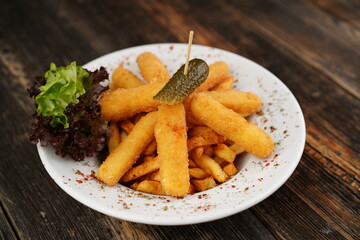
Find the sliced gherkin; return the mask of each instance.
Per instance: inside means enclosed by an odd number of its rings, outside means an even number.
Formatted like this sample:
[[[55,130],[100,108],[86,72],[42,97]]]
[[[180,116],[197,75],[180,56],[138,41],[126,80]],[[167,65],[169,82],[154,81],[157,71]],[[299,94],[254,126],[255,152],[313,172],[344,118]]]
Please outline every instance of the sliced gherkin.
[[[209,73],[209,68],[205,61],[198,59],[192,59],[189,63],[188,67],[188,71],[187,75],[184,75],[185,64],[180,67],[177,71],[170,79],[166,85],[153,97],[156,101],[167,104],[172,105],[182,102],[186,98],[199,86],[205,81]]]

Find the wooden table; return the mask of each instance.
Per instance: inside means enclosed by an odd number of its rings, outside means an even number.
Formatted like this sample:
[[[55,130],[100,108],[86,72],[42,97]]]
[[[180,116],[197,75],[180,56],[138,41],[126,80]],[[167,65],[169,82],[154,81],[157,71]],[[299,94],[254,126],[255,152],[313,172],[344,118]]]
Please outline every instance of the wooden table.
[[[33,1],[17,0],[13,1],[1,1],[0,6],[0,121],[1,148],[0,175],[0,238],[5,239],[354,239],[360,236],[359,213],[360,91],[360,1],[344,0],[271,1],[267,0],[237,1],[184,1],[144,0],[124,1],[56,0],[52,1],[42,0]],[[307,139],[303,156],[296,170],[286,184],[270,197],[252,208],[227,218],[203,224],[170,227],[146,225],[128,222],[109,217],[90,209],[71,198],[52,181],[42,165],[35,146],[29,143],[27,134],[34,109],[31,99],[27,97],[25,91],[35,76],[44,73],[51,61],[63,66],[75,59],[80,65],[109,52],[137,45],[165,42],[186,42],[190,28],[196,31],[195,43],[225,49],[244,56],[267,68],[281,79],[292,91],[302,107],[306,119]]]

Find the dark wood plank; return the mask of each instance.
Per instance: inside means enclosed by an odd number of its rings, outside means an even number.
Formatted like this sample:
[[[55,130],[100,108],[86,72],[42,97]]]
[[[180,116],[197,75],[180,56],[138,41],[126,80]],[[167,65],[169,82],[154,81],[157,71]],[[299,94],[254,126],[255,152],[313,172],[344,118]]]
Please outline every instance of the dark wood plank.
[[[332,18],[335,24],[344,29],[344,32],[350,36],[355,38],[355,41],[359,37],[360,21],[359,23],[360,15],[360,5],[358,1],[330,0],[311,0],[313,6],[319,9],[324,12]],[[304,4],[309,4],[309,1],[303,1]]]
[[[304,4],[294,1],[269,1],[232,1],[234,7],[226,7],[231,15],[235,15],[260,32],[266,37],[276,41],[305,61],[327,74],[338,84],[355,96],[360,97],[359,71],[357,67],[360,62],[360,47],[359,37],[351,34],[346,34],[342,28],[330,19],[327,19],[316,11]],[[358,31],[360,29],[355,29],[354,32]]]
[[[341,230],[334,225],[330,223],[325,219],[309,206],[298,196],[291,191],[288,187],[284,186],[268,199],[251,209],[265,223],[267,223],[268,227],[273,233],[273,234],[282,239],[342,239],[344,238],[351,239],[350,234],[344,234]]]
[[[4,210],[3,205],[0,201],[0,239],[8,240],[17,239],[18,239],[16,235],[16,230],[15,232],[11,225],[11,220],[6,213],[5,208]],[[0,197],[0,199],[2,198],[4,197]]]

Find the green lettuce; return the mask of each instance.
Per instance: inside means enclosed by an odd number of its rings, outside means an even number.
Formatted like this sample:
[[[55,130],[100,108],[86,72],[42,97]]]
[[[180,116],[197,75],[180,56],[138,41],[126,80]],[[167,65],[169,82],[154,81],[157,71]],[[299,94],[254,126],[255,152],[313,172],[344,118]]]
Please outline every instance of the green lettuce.
[[[46,84],[40,87],[41,93],[36,96],[35,100],[38,105],[37,110],[37,114],[46,117],[52,117],[51,126],[54,127],[59,123],[63,124],[64,128],[68,128],[69,126],[68,118],[64,113],[68,105],[75,104],[79,102],[78,98],[86,92],[90,87],[92,80],[88,72],[80,66],[76,66],[76,62],[73,62],[65,67],[58,67],[53,63],[50,64],[50,70],[45,73]]]

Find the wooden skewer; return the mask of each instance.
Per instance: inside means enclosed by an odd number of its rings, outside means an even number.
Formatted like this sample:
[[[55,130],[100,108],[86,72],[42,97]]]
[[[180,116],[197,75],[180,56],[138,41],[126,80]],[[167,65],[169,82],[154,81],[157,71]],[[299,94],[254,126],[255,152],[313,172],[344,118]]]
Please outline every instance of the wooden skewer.
[[[184,75],[187,75],[188,71],[189,60],[190,56],[191,47],[194,33],[194,31],[190,31],[189,36],[188,46],[186,60],[184,71]]]

